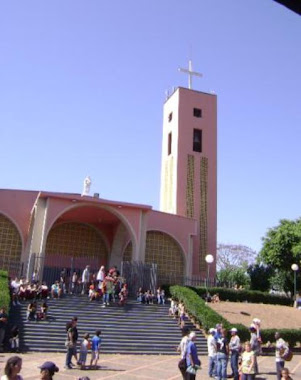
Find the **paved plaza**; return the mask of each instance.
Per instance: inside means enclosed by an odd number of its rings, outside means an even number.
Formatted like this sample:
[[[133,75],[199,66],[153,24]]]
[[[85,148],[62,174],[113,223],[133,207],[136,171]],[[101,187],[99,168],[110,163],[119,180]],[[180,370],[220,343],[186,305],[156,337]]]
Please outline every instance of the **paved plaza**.
[[[92,380],[100,379],[129,380],[137,380],[135,379],[148,380],[154,379],[161,380],[181,380],[181,376],[177,368],[178,356],[167,356],[163,355],[159,356],[151,355],[102,355],[100,362],[101,369],[95,370],[83,370],[76,369],[68,370],[64,369],[64,365],[65,355],[60,353],[31,353],[19,355],[23,358],[23,367],[21,373],[24,379],[39,379],[39,371],[38,366],[47,360],[54,361],[61,370],[54,377],[55,380],[74,380],[87,375]],[[259,364],[260,374],[255,378],[258,380],[267,380],[276,379],[275,370],[275,360],[273,356],[264,356],[259,358]],[[295,355],[292,361],[286,364],[292,373],[293,380],[301,380],[301,355]],[[207,380],[209,378],[207,374],[207,357],[201,357],[202,364],[202,368],[197,375],[197,379]],[[2,375],[6,359],[13,355],[5,353],[0,355],[0,370]]]

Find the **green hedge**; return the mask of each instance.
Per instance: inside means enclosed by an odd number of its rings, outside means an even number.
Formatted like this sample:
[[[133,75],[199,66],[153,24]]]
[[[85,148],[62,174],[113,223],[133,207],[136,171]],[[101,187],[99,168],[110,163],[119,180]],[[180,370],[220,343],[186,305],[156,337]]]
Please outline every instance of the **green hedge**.
[[[10,297],[8,282],[8,275],[7,271],[0,270],[0,307],[5,307],[7,312],[9,311]]]
[[[183,303],[189,316],[195,319],[205,331],[207,331],[218,323],[222,323],[224,327],[228,330],[233,327],[237,327],[241,341],[243,342],[250,339],[250,333],[248,328],[241,324],[232,324],[215,311],[211,309],[199,295],[193,290],[187,287],[177,286],[178,285],[169,287],[169,291],[172,297]],[[264,343],[270,341],[271,343],[275,341],[274,335],[277,330],[280,333],[283,339],[287,341],[291,347],[295,346],[297,342],[301,342],[301,330],[285,329],[267,329],[261,330],[262,338]]]
[[[258,291],[242,290],[237,290],[219,287],[214,287],[208,289],[211,295],[218,293],[221,301],[225,301],[227,300],[231,302],[246,302],[253,303],[274,304],[288,306],[292,306],[293,302],[290,298],[283,296],[275,295],[263,292]],[[205,287],[189,287],[193,290],[201,297],[205,297],[207,290]]]

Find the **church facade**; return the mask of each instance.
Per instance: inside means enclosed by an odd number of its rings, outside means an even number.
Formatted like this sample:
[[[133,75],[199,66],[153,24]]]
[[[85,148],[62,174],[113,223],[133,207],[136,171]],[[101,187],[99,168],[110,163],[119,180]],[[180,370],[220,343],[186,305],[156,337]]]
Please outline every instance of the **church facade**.
[[[98,197],[79,194],[0,189],[0,267],[8,270],[11,275],[31,276],[33,270],[37,270],[41,279],[46,268],[82,268],[89,264],[95,271],[100,265],[121,267],[122,262],[140,262],[148,264],[156,263],[158,283],[185,283],[192,279],[201,279],[206,277],[207,264],[204,257],[209,253],[216,257],[217,181],[217,122],[216,95],[209,94],[179,87],[164,103],[163,124],[160,211],[153,210],[151,206],[106,200]],[[211,277],[215,277],[215,264],[211,265]]]

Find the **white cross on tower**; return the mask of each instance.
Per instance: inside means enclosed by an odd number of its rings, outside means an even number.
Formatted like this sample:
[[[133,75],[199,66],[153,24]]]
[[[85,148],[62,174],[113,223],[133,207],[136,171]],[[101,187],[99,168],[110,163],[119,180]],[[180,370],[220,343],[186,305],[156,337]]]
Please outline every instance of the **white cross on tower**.
[[[183,72],[188,74],[188,88],[191,89],[192,87],[192,76],[202,77],[203,75],[200,73],[196,72],[192,70],[192,62],[193,61],[189,60],[189,68],[187,69],[182,68],[178,68],[178,71]]]

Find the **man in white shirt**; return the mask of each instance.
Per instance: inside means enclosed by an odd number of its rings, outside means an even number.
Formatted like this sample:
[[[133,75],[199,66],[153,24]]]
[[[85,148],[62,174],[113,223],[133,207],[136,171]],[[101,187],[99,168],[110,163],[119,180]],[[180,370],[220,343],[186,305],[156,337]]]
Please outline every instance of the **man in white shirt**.
[[[216,362],[217,346],[217,342],[215,338],[215,335],[216,331],[213,327],[209,329],[209,334],[207,339],[208,359],[208,373],[209,377],[215,377],[216,375]]]
[[[87,265],[82,274],[82,281],[83,285],[82,294],[87,294],[88,290],[89,283],[90,279],[90,267],[91,266]]]

